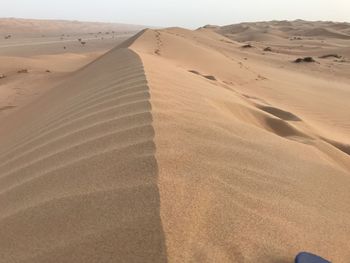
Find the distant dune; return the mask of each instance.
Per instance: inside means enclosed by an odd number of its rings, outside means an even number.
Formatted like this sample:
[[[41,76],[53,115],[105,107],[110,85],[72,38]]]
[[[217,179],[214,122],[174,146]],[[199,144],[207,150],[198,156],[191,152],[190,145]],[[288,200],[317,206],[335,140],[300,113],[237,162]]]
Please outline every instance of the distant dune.
[[[47,36],[67,34],[81,34],[96,33],[100,32],[104,34],[107,32],[111,33],[113,31],[118,33],[122,32],[139,31],[145,28],[145,26],[116,23],[85,22],[77,21],[55,20],[42,20],[30,19],[8,18],[0,18],[0,35],[27,36],[39,36],[43,35]]]
[[[287,39],[304,28],[305,21],[283,21],[234,26],[221,28],[209,26],[193,31],[180,28],[144,30],[78,70],[72,70],[67,74],[55,75],[54,86],[48,81],[43,84],[48,90],[31,103],[20,107],[0,120],[0,262],[46,263],[63,262],[89,263],[120,262],[291,262],[299,251],[310,251],[335,262],[346,263],[350,257],[350,114],[350,90],[348,41],[330,35],[317,39],[293,41]],[[262,27],[272,33],[267,42],[252,42],[250,46],[243,48],[234,35],[253,37]],[[315,63],[293,63],[297,55],[320,54],[331,51],[340,54],[342,59],[315,57]],[[325,29],[345,32],[346,28],[330,23]],[[268,44],[272,51],[264,51]]]
[[[296,20],[294,21],[281,21],[261,22],[243,23],[218,27],[215,29],[217,33],[223,34],[237,41],[257,41],[277,39],[279,38],[286,39],[296,37],[308,37],[329,38],[350,39],[350,23],[322,22],[312,22],[300,20]]]

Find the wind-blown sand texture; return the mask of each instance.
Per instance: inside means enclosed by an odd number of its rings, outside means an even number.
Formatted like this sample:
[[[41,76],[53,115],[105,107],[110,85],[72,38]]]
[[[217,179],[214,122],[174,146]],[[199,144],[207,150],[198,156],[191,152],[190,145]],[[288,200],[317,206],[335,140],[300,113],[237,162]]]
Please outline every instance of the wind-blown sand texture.
[[[0,131],[0,262],[227,262],[291,262],[299,251],[310,251],[336,262],[348,262],[350,258],[350,118],[349,113],[350,81],[346,73],[350,63],[331,64],[329,60],[309,65],[297,65],[291,62],[294,55],[285,53],[264,54],[259,46],[242,50],[242,44],[217,33],[215,28],[204,28],[194,31],[177,28],[160,30],[145,30],[78,71],[62,77],[59,83],[33,102],[2,118]],[[336,67],[335,71],[329,71],[329,66]]]
[[[6,121],[6,127],[1,127],[1,199],[0,240],[1,259],[4,262],[112,262],[120,258],[125,262],[140,262],[147,258],[150,263],[165,257],[164,236],[160,220],[160,203],[157,182],[157,163],[155,157],[154,133],[149,91],[140,58],[131,50],[117,49],[78,72],[60,87],[52,90],[24,111],[19,111],[17,117]],[[5,137],[9,130],[18,132],[12,133],[11,138]],[[28,116],[39,116],[35,121]],[[22,118],[28,122],[17,122]],[[14,233],[22,233],[20,238]]]

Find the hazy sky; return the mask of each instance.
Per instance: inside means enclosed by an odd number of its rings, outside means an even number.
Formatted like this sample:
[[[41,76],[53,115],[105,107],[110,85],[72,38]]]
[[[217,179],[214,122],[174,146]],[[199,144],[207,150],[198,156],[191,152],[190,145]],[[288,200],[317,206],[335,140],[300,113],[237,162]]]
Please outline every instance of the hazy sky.
[[[299,18],[309,20],[321,20],[350,21],[350,0],[141,0],[126,0],[122,1],[116,0],[1,0],[0,7],[0,17],[48,18],[49,19],[66,19],[90,21],[119,22],[137,24],[160,26],[181,26],[193,28],[208,24],[216,24],[220,25],[246,21],[277,20],[287,20]]]

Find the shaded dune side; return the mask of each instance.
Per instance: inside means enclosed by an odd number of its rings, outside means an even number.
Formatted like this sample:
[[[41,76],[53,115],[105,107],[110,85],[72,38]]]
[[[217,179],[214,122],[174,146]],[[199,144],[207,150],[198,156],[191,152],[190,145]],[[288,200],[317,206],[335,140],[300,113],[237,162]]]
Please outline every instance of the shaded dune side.
[[[0,262],[166,262],[165,242],[159,214],[159,193],[157,185],[158,166],[155,157],[155,149],[149,89],[141,61],[137,54],[127,48],[117,48],[73,75],[60,86],[52,90],[37,101],[6,119],[0,131]]]

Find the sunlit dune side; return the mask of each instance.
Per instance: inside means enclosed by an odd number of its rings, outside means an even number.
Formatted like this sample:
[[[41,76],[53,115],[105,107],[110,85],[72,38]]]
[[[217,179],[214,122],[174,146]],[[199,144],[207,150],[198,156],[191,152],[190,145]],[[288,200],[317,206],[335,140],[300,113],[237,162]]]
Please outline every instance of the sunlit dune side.
[[[159,31],[147,31],[131,46],[142,58],[150,88],[155,133],[156,155],[159,166],[160,211],[165,235],[169,262],[292,262],[295,255],[300,251],[312,251],[338,262],[345,262],[350,256],[348,249],[350,229],[349,213],[350,159],[345,147],[337,147],[322,138],[308,122],[309,114],[295,114],[290,111],[287,98],[277,106],[270,105],[268,96],[258,98],[247,95],[253,93],[265,81],[267,87],[277,84],[258,78],[260,66],[259,60],[245,62],[235,50],[240,49],[238,45],[209,31],[195,32],[175,28]],[[296,96],[313,98],[312,92],[318,91],[309,89],[308,94],[301,89]],[[306,104],[305,111],[311,110]],[[343,105],[338,105],[338,113]],[[350,123],[348,118],[344,126]],[[286,85],[285,89],[294,88]],[[304,81],[308,83],[306,75]]]
[[[336,70],[329,70],[329,61],[307,64],[293,64],[293,53],[264,52],[265,44],[253,42],[251,48],[243,48],[242,43],[217,32],[217,27],[210,26],[193,31],[177,28],[158,30],[144,30],[93,62],[61,78],[59,83],[37,99],[1,119],[0,136],[0,262],[187,262],[291,262],[299,251],[309,251],[336,262],[346,262],[350,255],[350,159],[349,150],[350,126],[349,111],[350,81],[346,75],[348,63],[332,65]],[[279,22],[282,27],[296,26],[287,22]],[[342,51],[342,43],[331,46]]]

